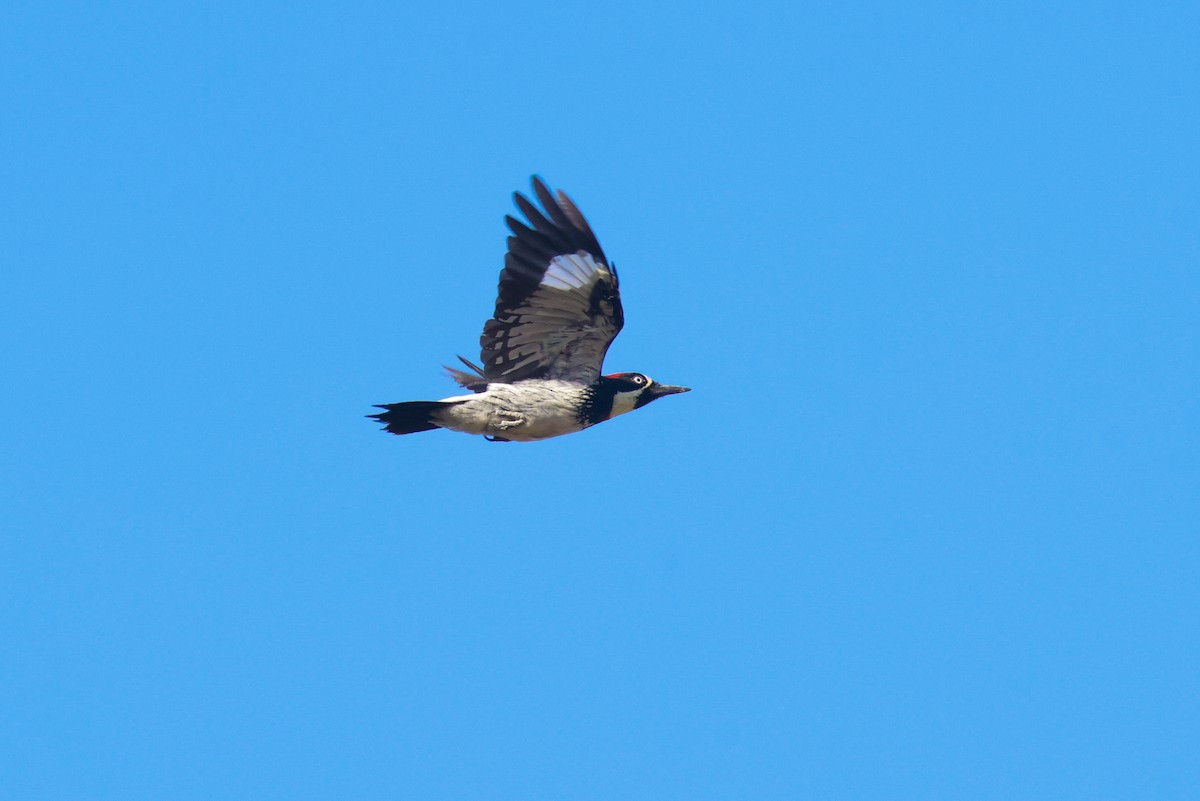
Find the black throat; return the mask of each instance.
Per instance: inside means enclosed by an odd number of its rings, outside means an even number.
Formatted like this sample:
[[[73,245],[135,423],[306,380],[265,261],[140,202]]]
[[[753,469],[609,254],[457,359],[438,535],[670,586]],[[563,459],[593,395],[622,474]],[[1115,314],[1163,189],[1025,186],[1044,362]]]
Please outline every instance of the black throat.
[[[584,396],[584,400],[579,412],[579,421],[586,426],[590,426],[606,420],[611,417],[615,395],[624,388],[623,382],[604,377],[600,377],[597,381],[588,387]]]

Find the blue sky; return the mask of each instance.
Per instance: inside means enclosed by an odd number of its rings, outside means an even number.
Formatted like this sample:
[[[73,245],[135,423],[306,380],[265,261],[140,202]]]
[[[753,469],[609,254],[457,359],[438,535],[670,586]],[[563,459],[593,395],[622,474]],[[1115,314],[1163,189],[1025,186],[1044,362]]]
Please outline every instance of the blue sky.
[[[6,388],[0,395],[0,796],[17,799],[832,799],[1195,798],[1200,791],[1199,383],[1200,199],[1197,10],[1189,4],[668,4],[555,4],[393,4],[10,4],[0,16],[0,363]],[[605,365],[696,389],[570,438],[502,446],[445,432],[390,438],[363,417],[373,404],[452,394],[439,366],[475,345],[494,298],[511,198],[536,172],[574,196],[622,272],[627,325]]]

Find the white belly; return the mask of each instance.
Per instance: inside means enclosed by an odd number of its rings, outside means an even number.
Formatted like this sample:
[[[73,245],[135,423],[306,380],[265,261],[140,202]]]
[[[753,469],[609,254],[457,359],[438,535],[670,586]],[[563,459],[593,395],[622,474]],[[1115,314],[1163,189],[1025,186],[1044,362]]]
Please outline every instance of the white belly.
[[[513,441],[536,441],[575,432],[585,427],[578,417],[579,400],[582,390],[579,384],[556,381],[535,381],[512,385],[492,384],[485,393],[444,399],[462,402],[442,413],[441,420],[443,427],[461,432],[486,435]]]

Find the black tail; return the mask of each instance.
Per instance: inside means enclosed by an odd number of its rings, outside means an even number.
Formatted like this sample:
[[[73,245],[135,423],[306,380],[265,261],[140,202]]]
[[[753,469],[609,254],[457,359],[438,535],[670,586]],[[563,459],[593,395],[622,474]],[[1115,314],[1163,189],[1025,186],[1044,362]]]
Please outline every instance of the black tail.
[[[386,411],[368,416],[386,425],[385,431],[400,435],[432,430],[441,427],[434,420],[435,413],[453,404],[436,401],[416,401],[402,403],[376,406]]]

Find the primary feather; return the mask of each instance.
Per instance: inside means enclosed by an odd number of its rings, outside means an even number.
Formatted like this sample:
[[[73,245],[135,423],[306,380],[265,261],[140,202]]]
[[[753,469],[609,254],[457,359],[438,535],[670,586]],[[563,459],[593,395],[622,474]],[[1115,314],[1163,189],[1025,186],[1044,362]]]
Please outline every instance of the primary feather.
[[[533,178],[534,191],[547,213],[543,214],[519,192],[514,195],[517,206],[529,221],[529,226],[509,216],[505,219],[513,235],[509,237],[505,266],[500,275],[499,292],[493,316],[485,325],[481,340],[483,372],[488,381],[508,383],[534,378],[559,379],[592,384],[600,375],[605,354],[624,324],[616,269],[609,264],[592,230],[571,200],[561,191],[554,196],[539,178]]]

